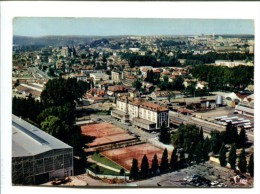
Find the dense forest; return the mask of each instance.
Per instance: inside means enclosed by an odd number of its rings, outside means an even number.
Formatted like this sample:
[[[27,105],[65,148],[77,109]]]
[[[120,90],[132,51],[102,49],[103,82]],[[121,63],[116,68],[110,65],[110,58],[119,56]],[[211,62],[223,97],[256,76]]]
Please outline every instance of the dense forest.
[[[133,53],[121,53],[121,58],[129,61],[130,67],[146,66],[161,67],[170,67],[181,66],[181,63],[177,60],[180,59],[186,59],[184,66],[190,65],[192,66],[205,64],[209,64],[213,63],[217,60],[232,60],[230,61],[238,60],[242,60],[249,61],[253,60],[254,56],[253,54],[244,53],[221,53],[211,52],[206,54],[200,55],[193,55],[193,53],[192,52],[188,53],[182,53],[178,52],[175,56],[169,56],[163,53],[158,53],[154,55],[152,55],[148,52],[149,53],[145,55],[141,55]]]
[[[253,84],[254,74],[254,67],[252,66],[239,66],[231,68],[225,67],[219,67],[207,65],[199,65],[195,67],[191,70],[191,74],[196,78],[202,81],[204,81],[208,82],[210,91],[220,90],[237,91],[245,89],[249,84]]]

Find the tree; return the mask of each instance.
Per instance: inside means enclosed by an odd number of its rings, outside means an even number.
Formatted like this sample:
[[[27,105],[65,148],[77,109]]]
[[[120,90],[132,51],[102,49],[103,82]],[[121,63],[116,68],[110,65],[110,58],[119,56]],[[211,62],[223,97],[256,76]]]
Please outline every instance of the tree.
[[[120,175],[124,175],[125,173],[125,169],[123,168],[121,168],[119,173]]]
[[[154,175],[156,174],[158,169],[159,169],[158,158],[157,160],[157,155],[155,154],[153,158],[152,163],[151,170]]]
[[[142,177],[145,178],[148,176],[149,169],[149,165],[147,156],[145,154],[142,159],[141,168],[141,172],[140,172]]]
[[[248,172],[250,173],[251,177],[254,177],[254,155],[253,152],[250,156],[249,161],[247,168]]]
[[[239,142],[238,130],[237,127],[232,127],[230,139],[231,143],[230,141],[231,144],[235,143],[237,145]]]
[[[67,106],[51,106],[46,108],[39,114],[37,118],[37,122],[41,123],[41,122],[49,116],[52,116],[50,115],[57,117],[61,120],[65,122],[67,124],[71,126],[74,124],[75,120],[75,114],[74,110],[71,109]]]
[[[197,143],[195,149],[195,160],[197,164],[203,160],[203,151],[202,153],[203,147],[203,142],[201,141]]]
[[[227,134],[226,136],[227,132],[225,131],[221,131],[220,134],[220,138],[223,143],[227,144],[228,140],[227,142]]]
[[[199,142],[203,142],[204,140],[203,128],[201,126],[198,139]]]
[[[231,144],[233,145],[231,146],[228,158],[228,161],[231,167],[231,169],[234,169],[235,171],[236,167],[236,161],[237,157],[236,152],[236,145],[235,144]]]
[[[138,160],[134,158],[133,158],[132,162],[132,166],[130,172],[130,178],[135,180],[138,179],[138,171],[139,173],[138,164]]]
[[[136,90],[140,90],[140,89],[142,86],[142,84],[138,78],[137,80],[132,83],[132,85]]]
[[[46,107],[55,106],[63,106],[65,105],[69,107],[74,109],[76,104],[75,102],[79,100],[83,95],[90,87],[89,86],[86,82],[80,81],[76,81],[78,80],[74,78],[70,78],[66,80],[62,78],[58,78],[60,79],[53,79],[48,81],[44,89],[41,94],[41,102],[42,100],[44,106]]]
[[[163,153],[160,166],[161,172],[164,172],[168,170],[168,152],[166,148],[165,148]]]
[[[238,161],[238,168],[239,168],[241,173],[245,173],[247,170],[247,164],[245,152],[245,149],[243,148],[240,153]]]
[[[185,88],[183,83],[184,81],[183,77],[179,76],[175,78],[172,83],[172,89],[179,91],[185,90],[183,89]]]
[[[240,148],[245,148],[247,140],[247,136],[244,128],[242,128],[239,134],[238,139],[238,145],[236,145]]]
[[[174,99],[175,99],[175,95],[172,91],[168,90],[167,91],[167,99],[170,104],[171,102],[172,97]]]
[[[226,156],[226,148],[224,143],[223,143],[219,152],[219,161],[221,166],[226,166],[227,165]]]
[[[231,138],[232,123],[230,122],[228,122],[226,126],[226,135],[225,133],[226,136],[224,140],[225,140],[225,143],[229,144],[233,142],[230,142]]]
[[[189,146],[191,147],[187,150],[188,154],[188,158],[187,161],[189,165],[191,164],[194,159],[195,150],[196,146],[195,148],[196,144],[194,143],[193,143]]]
[[[14,85],[14,87],[16,87],[20,85],[20,81],[21,80],[17,79]]]
[[[185,94],[191,96],[195,96],[196,86],[196,82],[191,82],[190,85],[187,86],[185,90]]]
[[[175,147],[179,147],[184,148],[185,152],[188,152],[191,144],[197,141],[197,138],[199,134],[199,131],[196,125],[191,125],[189,124],[185,125],[181,124],[178,129],[179,130],[172,135],[172,140],[173,144]]]
[[[211,142],[211,148],[214,154],[218,154],[222,144],[223,143],[220,137],[220,132],[215,130],[213,132],[212,130],[210,134],[211,136],[211,140],[210,138]]]
[[[41,129],[48,133],[49,134],[61,140],[66,141],[67,139],[67,134],[69,130],[69,126],[63,121],[57,117],[50,115],[52,116],[48,116],[42,123],[41,121]]]
[[[180,150],[179,162],[179,166],[178,164],[179,168],[183,168],[186,164],[185,154],[183,149]]]
[[[43,109],[43,107],[42,103],[37,100],[35,100],[31,97],[27,98],[21,98],[14,96],[12,102],[12,113],[16,115],[16,116],[20,116],[26,119],[28,118],[28,119],[37,123],[38,124],[40,123],[38,122],[37,121],[37,115],[41,113]]]
[[[177,149],[175,148],[172,152],[170,163],[170,167],[172,170],[176,170],[177,168],[178,157],[177,153]]]
[[[159,141],[165,144],[169,144],[170,142],[171,137],[170,135],[169,128],[165,126],[165,122],[163,122],[161,127],[159,137]]]
[[[206,137],[203,143],[203,149],[202,147],[203,157],[204,161],[208,161],[209,159],[210,145],[210,141],[208,137]]]

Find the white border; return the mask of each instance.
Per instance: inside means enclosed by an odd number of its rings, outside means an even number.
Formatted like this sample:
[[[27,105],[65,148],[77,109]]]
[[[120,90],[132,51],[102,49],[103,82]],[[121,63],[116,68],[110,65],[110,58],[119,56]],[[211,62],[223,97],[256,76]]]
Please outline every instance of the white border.
[[[255,71],[259,73],[259,56],[260,50],[259,45],[260,41],[259,37],[260,11],[260,2],[1,2],[1,80],[1,142],[1,191],[4,193],[18,193],[29,192],[40,193],[57,192],[68,193],[75,192],[75,189],[58,188],[20,187],[12,187],[11,184],[11,94],[12,38],[12,18],[21,16],[28,17],[32,16],[37,17],[105,17],[143,18],[190,18],[247,19],[255,19]],[[259,162],[258,149],[259,145],[258,138],[256,138],[255,145],[255,183],[253,189],[195,189],[159,189],[141,189],[127,190],[128,192],[149,192],[153,191],[158,192],[200,192],[202,193],[234,192],[238,194],[243,192],[260,193],[259,180]],[[107,190],[102,189],[98,190],[88,189],[77,189],[76,192],[84,193],[88,192],[103,193],[125,192],[126,190],[116,189],[111,189]],[[258,128],[259,124],[258,119],[258,112],[257,110],[255,122],[255,137],[259,136]],[[257,100],[258,92],[257,87],[255,87],[256,92],[255,95]],[[255,101],[255,107],[258,107],[258,101]],[[257,78],[255,85],[259,85]]]

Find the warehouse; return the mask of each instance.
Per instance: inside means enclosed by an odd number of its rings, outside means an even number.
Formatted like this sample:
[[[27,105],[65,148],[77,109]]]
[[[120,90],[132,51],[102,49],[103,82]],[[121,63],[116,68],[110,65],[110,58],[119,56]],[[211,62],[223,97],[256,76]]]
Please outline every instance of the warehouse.
[[[36,127],[14,115],[12,115],[12,183],[15,184],[25,184],[23,185],[41,184],[52,180],[56,178],[64,178],[68,176],[72,176],[74,174],[73,169],[73,148]]]

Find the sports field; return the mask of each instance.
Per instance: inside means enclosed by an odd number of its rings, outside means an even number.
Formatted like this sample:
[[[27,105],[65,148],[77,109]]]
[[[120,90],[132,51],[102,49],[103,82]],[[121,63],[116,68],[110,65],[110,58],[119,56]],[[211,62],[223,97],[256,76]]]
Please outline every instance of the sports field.
[[[138,145],[130,146],[122,148],[110,150],[102,152],[101,153],[101,154],[114,161],[128,170],[130,170],[132,165],[132,162],[133,158],[137,159],[138,161],[139,169],[141,164],[143,156],[146,154],[147,157],[149,162],[149,166],[151,167],[152,161],[155,154],[157,155],[158,163],[160,164],[162,156],[164,150],[156,147],[151,144],[147,143],[143,143]],[[170,151],[169,153],[168,151],[168,159],[170,159],[171,155]]]
[[[93,141],[93,142],[85,144],[89,147],[93,147],[100,146],[108,144],[112,144],[118,142],[126,141],[129,140],[136,139],[136,137],[130,135],[125,131],[124,130],[113,125],[108,123],[100,123],[96,124],[92,124],[83,126],[81,126],[81,134],[85,136],[91,136],[96,138]]]

